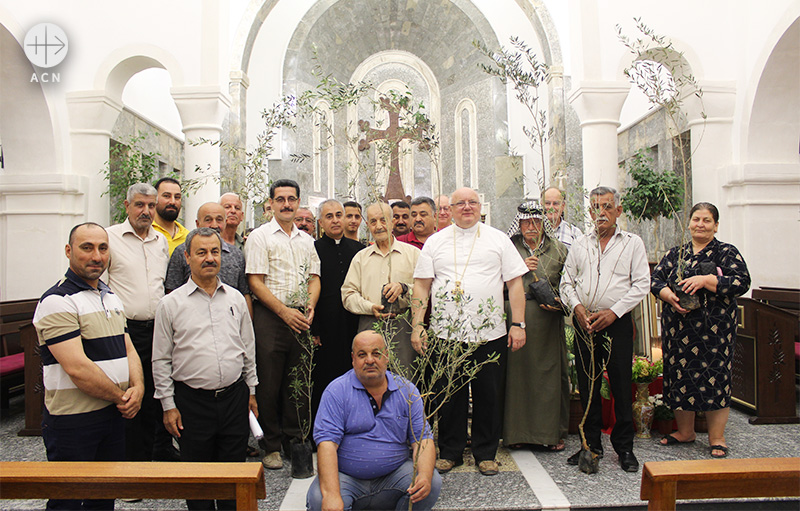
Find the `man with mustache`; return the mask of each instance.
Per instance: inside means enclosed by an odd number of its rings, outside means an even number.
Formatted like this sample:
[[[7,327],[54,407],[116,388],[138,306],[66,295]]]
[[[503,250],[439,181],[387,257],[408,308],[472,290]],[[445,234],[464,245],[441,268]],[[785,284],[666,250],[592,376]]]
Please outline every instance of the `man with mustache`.
[[[191,270],[191,279],[160,301],[156,314],[153,350],[153,372],[156,388],[155,397],[160,400],[163,410],[163,422],[170,434],[178,439],[181,449],[181,460],[188,462],[245,462],[249,430],[249,411],[259,415],[254,391],[258,383],[255,365],[254,333],[246,302],[241,293],[219,280],[223,242],[217,229],[199,228],[188,234],[184,256]],[[187,500],[188,509],[215,509],[214,502]],[[217,509],[235,509],[235,501],[217,501]]]
[[[219,200],[219,204],[225,209],[225,223],[222,227],[221,235],[224,242],[243,251],[244,242],[244,238],[238,231],[239,226],[244,218],[243,204],[239,196],[231,191],[222,195]],[[267,221],[272,220],[269,217]]]
[[[394,339],[394,352],[402,365],[408,368],[416,355],[409,341],[411,330],[408,318],[393,319],[408,309],[414,269],[420,253],[419,249],[408,244],[397,242],[391,232],[392,211],[387,203],[374,203],[367,208],[367,225],[375,242],[354,256],[341,289],[342,299],[345,309],[359,316],[358,331],[371,330],[375,321],[385,319],[392,322],[396,332]]]
[[[411,231],[404,235],[397,237],[397,240],[406,243],[413,245],[421,250],[425,242],[436,230],[437,220],[434,214],[436,209],[434,201],[430,197],[420,196],[411,201],[410,206],[411,223],[412,221]]]
[[[305,232],[315,239],[316,239],[316,220],[311,210],[306,207],[299,207],[295,213],[294,222],[298,229]]]
[[[69,262],[69,269],[61,281],[44,293],[36,308],[33,321],[37,332],[42,359],[43,383],[45,387],[42,430],[48,461],[125,461],[124,420],[137,416],[144,391],[141,364],[129,337],[125,332],[125,318],[122,303],[100,278],[107,266],[109,257],[108,235],[100,225],[88,222],[76,226],[71,230],[65,252]],[[113,509],[114,501],[51,500],[47,503],[47,509]]]
[[[157,193],[157,198],[153,228],[158,232],[164,235],[167,240],[169,248],[169,254],[171,255],[176,247],[184,242],[189,232],[186,228],[177,221],[181,209],[182,201],[182,197],[180,183],[175,178],[165,177],[158,180],[155,185]]]
[[[123,303],[129,335],[142,363],[145,389],[141,410],[134,419],[126,421],[126,456],[128,461],[150,461],[156,459],[166,460],[175,456],[170,444],[171,440],[160,420],[161,410],[159,403],[153,398],[154,389],[151,363],[154,319],[157,305],[164,295],[164,283],[169,257],[167,238],[152,227],[157,201],[157,190],[148,183],[137,183],[129,187],[124,203],[128,218],[122,223],[107,228],[109,240],[110,254],[106,282]],[[164,441],[160,450],[154,450],[154,441],[157,429]]]
[[[221,250],[221,264],[219,270],[219,278],[226,284],[239,291],[245,298],[252,317],[252,304],[249,287],[245,270],[245,261],[243,253],[234,246],[228,243],[223,239]],[[191,275],[191,269],[185,257],[186,243],[177,246],[170,259],[165,280],[165,289],[168,294],[187,282]],[[196,228],[211,228],[221,235],[227,221],[226,212],[222,205],[215,202],[209,202],[201,206],[197,211]]]
[[[633,324],[631,312],[648,294],[650,287],[650,273],[644,244],[637,235],[623,231],[617,225],[617,219],[622,213],[619,193],[613,188],[600,186],[590,192],[590,215],[595,225],[591,232],[574,241],[566,258],[560,283],[561,301],[574,311],[573,323],[577,330],[574,347],[581,400],[584,408],[591,402],[584,430],[590,450],[598,457],[604,455],[601,440],[602,416],[600,385],[595,385],[593,395],[589,395],[591,373],[600,376],[604,362],[609,378],[610,388],[615,400],[616,421],[611,436],[611,442],[618,455],[621,468],[627,472],[638,472],[639,464],[633,452],[634,429],[632,415],[631,381],[633,348]],[[581,450],[567,459],[569,464],[578,466]],[[594,359],[595,371],[590,367]]]
[[[280,449],[290,452],[290,441],[300,439],[299,413],[295,402],[291,398],[290,369],[299,365],[302,349],[296,337],[309,329],[312,323],[320,291],[320,263],[311,236],[297,228],[293,221],[300,198],[300,186],[293,180],[279,179],[270,186],[270,202],[274,215],[273,220],[251,232],[245,247],[246,271],[251,292],[255,296],[253,322],[256,334],[256,352],[259,383],[256,396],[261,414],[260,422],[265,435],[261,446],[267,451],[261,463],[268,469],[280,469],[283,465]]]
[[[397,201],[392,204],[393,219],[392,228],[392,233],[396,238],[407,234],[410,230],[409,224],[410,216],[410,205],[404,201]]]

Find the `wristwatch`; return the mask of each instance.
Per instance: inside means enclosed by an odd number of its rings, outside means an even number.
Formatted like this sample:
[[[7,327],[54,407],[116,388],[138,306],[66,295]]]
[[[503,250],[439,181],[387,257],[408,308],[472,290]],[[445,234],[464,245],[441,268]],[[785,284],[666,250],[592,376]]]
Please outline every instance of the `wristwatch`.
[[[512,321],[511,326],[517,326],[523,329],[527,328],[526,327],[526,324],[523,322],[513,322]]]

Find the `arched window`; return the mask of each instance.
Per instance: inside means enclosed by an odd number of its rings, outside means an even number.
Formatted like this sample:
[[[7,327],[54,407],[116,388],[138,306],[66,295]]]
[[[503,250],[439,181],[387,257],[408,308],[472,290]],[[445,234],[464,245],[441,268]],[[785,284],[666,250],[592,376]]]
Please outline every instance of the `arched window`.
[[[312,133],[313,147],[313,189],[322,193],[323,181],[322,176],[326,175],[326,196],[330,198],[334,197],[334,186],[335,182],[334,167],[334,149],[332,129],[333,123],[333,113],[327,101],[321,99],[315,106],[316,110]]]
[[[464,98],[457,105],[454,112],[455,140],[455,154],[456,188],[468,186],[474,189],[479,189],[477,159],[477,117],[475,104],[470,98]],[[465,183],[465,176],[469,179]]]

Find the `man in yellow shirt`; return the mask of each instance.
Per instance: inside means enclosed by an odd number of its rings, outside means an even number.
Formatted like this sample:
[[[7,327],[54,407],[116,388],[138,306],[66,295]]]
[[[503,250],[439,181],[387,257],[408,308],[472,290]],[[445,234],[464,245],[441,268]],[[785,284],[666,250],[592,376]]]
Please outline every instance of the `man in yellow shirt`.
[[[180,213],[182,196],[180,183],[175,178],[165,177],[158,180],[155,185],[157,192],[156,214],[152,225],[154,229],[164,235],[168,243],[170,257],[176,247],[184,243],[189,232],[189,230],[179,223],[177,219]]]

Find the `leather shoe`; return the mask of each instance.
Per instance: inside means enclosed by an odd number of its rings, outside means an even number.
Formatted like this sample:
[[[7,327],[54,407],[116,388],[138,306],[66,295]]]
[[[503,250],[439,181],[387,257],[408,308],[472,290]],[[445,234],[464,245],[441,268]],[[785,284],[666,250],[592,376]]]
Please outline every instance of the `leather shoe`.
[[[499,471],[498,463],[494,460],[484,460],[478,463],[478,470],[482,475],[487,476],[497,475]]]
[[[567,463],[570,465],[577,466],[579,462],[579,458],[581,453],[584,449],[581,449],[567,459]],[[602,459],[604,455],[604,452],[602,447],[598,448],[591,448],[592,452]]]
[[[623,470],[627,472],[637,472],[639,468],[639,463],[637,459],[632,451],[626,451],[619,454],[619,459],[620,465]]]
[[[443,459],[436,459],[435,467],[441,475],[450,471],[454,468],[463,464],[463,461],[457,463],[455,460]]]
[[[262,462],[263,466],[268,469],[273,470],[283,469],[283,462],[279,451],[275,451],[270,453],[263,457]]]

